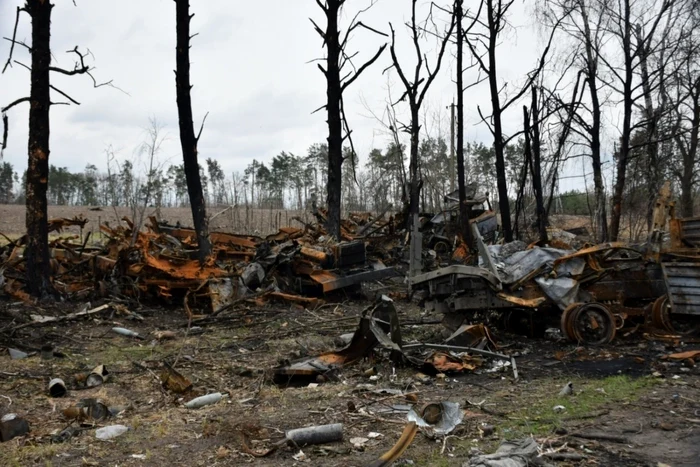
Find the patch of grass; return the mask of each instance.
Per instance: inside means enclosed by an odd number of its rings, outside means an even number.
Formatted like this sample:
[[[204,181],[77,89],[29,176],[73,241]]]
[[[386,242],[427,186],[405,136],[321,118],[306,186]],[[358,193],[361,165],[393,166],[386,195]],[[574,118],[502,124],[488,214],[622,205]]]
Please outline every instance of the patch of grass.
[[[20,447],[3,445],[3,449],[0,452],[0,465],[6,466],[19,467],[31,464],[41,464],[49,466],[53,464],[52,459],[59,454],[68,450],[69,445],[51,444],[41,444],[37,445],[27,445]]]
[[[441,454],[441,445],[440,447],[436,447],[430,450],[423,451],[420,453],[414,453],[411,457],[414,462],[414,465],[418,466],[435,467],[448,467],[451,465],[450,460],[445,454]]]
[[[574,395],[568,396],[559,396],[558,391],[566,382],[554,383],[538,388],[539,395],[533,400],[520,401],[520,407],[509,415],[509,419],[498,427],[506,439],[528,435],[540,436],[550,433],[556,428],[568,420],[573,420],[593,414],[610,404],[617,404],[636,400],[645,389],[657,383],[653,378],[632,378],[623,375],[609,377],[602,379],[587,380],[583,379],[572,381],[574,386]],[[566,410],[556,413],[552,408],[558,405],[564,406]]]

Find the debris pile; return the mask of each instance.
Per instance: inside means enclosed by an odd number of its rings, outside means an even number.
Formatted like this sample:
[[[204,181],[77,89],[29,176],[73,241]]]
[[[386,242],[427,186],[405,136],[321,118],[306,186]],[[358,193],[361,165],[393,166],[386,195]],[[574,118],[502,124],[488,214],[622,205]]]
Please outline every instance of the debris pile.
[[[182,304],[191,316],[191,308],[208,309],[216,313],[242,300],[253,300],[259,304],[267,300],[283,300],[313,307],[325,293],[397,275],[396,270],[383,264],[382,258],[392,258],[387,245],[374,234],[384,228],[393,229],[393,219],[367,231],[377,220],[368,215],[355,215],[344,222],[344,241],[337,242],[330,241],[319,225],[307,225],[302,229],[286,227],[265,238],[219,232],[211,232],[212,254],[203,265],[197,259],[195,230],[170,226],[151,218],[146,230],[136,230],[132,221],[124,217],[124,225],[112,227],[106,223],[99,228],[107,240],[103,247],[87,246],[89,235],[81,242],[74,242],[79,238],[62,238],[51,242],[51,248],[54,288],[65,298],[78,300],[102,296],[158,299],[162,302]],[[30,301],[23,289],[25,274],[22,254],[27,240],[23,237],[0,248],[0,284],[6,293],[18,299]],[[87,221],[81,218],[51,220],[50,231],[58,231],[69,224],[83,227]]]
[[[571,341],[593,345],[609,344],[619,331],[629,324],[636,325],[631,332],[643,324],[654,333],[662,332],[678,336],[688,336],[700,332],[700,218],[676,218],[668,182],[660,192],[653,215],[653,228],[646,243],[636,245],[620,242],[592,245],[584,244],[577,250],[571,247],[582,240],[573,232],[550,230],[553,237],[548,246],[530,245],[517,241],[502,245],[485,245],[480,226],[471,223],[479,254],[479,267],[455,264],[415,276],[410,279],[413,290],[422,292],[426,309],[444,314],[443,323],[452,331],[466,322],[480,322],[487,313],[496,314],[511,332],[526,328],[528,334],[543,334],[547,326],[560,328],[562,335]],[[454,252],[453,259],[467,256],[466,247],[459,246]]]
[[[392,300],[383,296],[363,311],[358,328],[353,335],[348,345],[338,350],[324,353],[318,356],[285,363],[274,370],[273,380],[278,384],[306,384],[318,381],[338,380],[338,371],[347,366],[369,357],[376,347],[388,351],[389,357],[394,364],[412,366],[423,375],[435,376],[441,374],[468,372],[476,370],[484,365],[483,356],[506,362],[504,366],[511,366],[515,380],[518,376],[515,361],[512,357],[483,349],[488,345],[497,348],[484,326],[466,326],[458,333],[467,335],[474,346],[462,346],[447,344],[403,343],[398,316]],[[430,350],[427,354],[420,353],[424,349]],[[454,334],[448,341],[453,340]]]

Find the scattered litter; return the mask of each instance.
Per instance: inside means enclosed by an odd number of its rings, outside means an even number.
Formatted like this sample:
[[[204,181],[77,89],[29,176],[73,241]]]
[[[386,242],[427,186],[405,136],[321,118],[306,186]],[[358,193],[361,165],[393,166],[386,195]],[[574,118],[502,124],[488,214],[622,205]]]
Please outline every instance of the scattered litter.
[[[120,436],[129,431],[129,427],[122,425],[112,425],[97,429],[95,434],[97,439],[102,440],[107,440],[115,438]]]
[[[112,331],[116,333],[124,336],[142,339],[144,338],[138,334],[137,332],[124,328],[120,327],[114,327],[113,326]]]
[[[470,459],[468,463],[464,464],[465,467],[525,467],[533,465],[533,461],[538,453],[538,446],[536,441],[532,437],[518,440],[503,441],[495,453],[475,456]]]
[[[54,346],[50,344],[46,344],[41,347],[40,356],[42,360],[51,360],[54,356],[53,347]]]
[[[186,403],[184,407],[191,409],[195,409],[214,404],[218,402],[223,398],[223,394],[217,392],[198,397]]]
[[[167,331],[154,331],[153,334],[154,338],[159,341],[176,339],[177,335],[175,332],[166,330]]]
[[[308,460],[307,456],[305,454],[301,449],[300,451],[292,456],[293,459],[297,461],[302,462]]]
[[[355,438],[350,438],[349,442],[352,444],[355,449],[364,449],[365,444],[369,443],[369,438],[359,437],[353,437]]]
[[[343,432],[343,424],[338,423],[334,424],[322,425],[295,429],[287,431],[285,434],[286,439],[293,442],[298,446],[329,443],[342,440]]]
[[[191,381],[178,372],[169,364],[165,363],[160,375],[161,382],[163,387],[164,388],[177,394],[182,394],[190,391],[193,387]]]
[[[573,392],[573,384],[570,380],[570,382],[566,383],[559,393],[558,395],[561,396],[567,396],[572,394]]]
[[[75,420],[80,421],[93,420],[98,421],[103,420],[114,415],[113,413],[101,400],[89,398],[87,399],[81,399],[78,403],[63,410],[62,412],[65,418],[69,420]]]
[[[108,379],[109,373],[104,365],[99,365],[93,369],[86,379],[86,387],[94,387],[99,386],[105,383]]]
[[[28,421],[11,412],[10,414],[6,414],[0,418],[0,442],[6,442],[16,437],[22,436],[30,432]]]
[[[79,434],[86,429],[78,427],[73,426],[69,426],[64,429],[58,433],[51,436],[51,443],[62,443],[68,441]]]
[[[19,350],[11,348],[7,348],[10,355],[11,359],[15,360],[28,358],[29,354]]]
[[[63,380],[59,378],[55,378],[49,381],[48,387],[49,393],[51,397],[58,398],[65,396],[67,393],[67,389],[65,384]]]
[[[430,427],[437,435],[446,435],[453,431],[462,421],[464,415],[460,407],[459,403],[449,402],[441,402],[439,403],[433,403],[425,404],[417,410],[411,408],[408,412],[407,418],[409,422],[414,422],[420,427]]]
[[[557,405],[553,407],[553,411],[556,413],[560,413],[566,411],[566,407],[562,405]]]

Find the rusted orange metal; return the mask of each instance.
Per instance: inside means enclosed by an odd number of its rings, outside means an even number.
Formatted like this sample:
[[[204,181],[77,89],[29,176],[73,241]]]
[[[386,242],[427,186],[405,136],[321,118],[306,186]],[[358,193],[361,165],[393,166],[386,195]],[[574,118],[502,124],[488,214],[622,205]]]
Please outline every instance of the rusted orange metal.
[[[536,308],[546,301],[546,298],[543,296],[528,299],[510,295],[503,293],[498,293],[497,296],[501,299],[514,304],[520,306],[528,308]]]
[[[214,266],[201,266],[197,260],[187,260],[183,261],[179,264],[174,264],[169,261],[154,257],[145,252],[144,257],[145,264],[153,268],[166,273],[171,277],[181,279],[188,279],[197,280],[229,276],[231,273]]]
[[[268,235],[264,240],[271,242],[283,242],[299,238],[303,236],[303,230],[298,228],[290,227],[282,227],[276,234]]]
[[[455,372],[472,371],[478,368],[481,364],[481,360],[478,358],[467,356],[461,358],[442,352],[435,352],[425,360],[427,363],[435,367],[439,371],[444,373],[449,372]]]
[[[328,261],[328,256],[325,252],[317,250],[312,248],[306,247],[302,247],[300,252],[303,257],[318,263],[324,263]]]
[[[633,251],[637,251],[624,242],[611,242],[609,243],[603,243],[579,250],[569,255],[563,256],[554,260],[554,267],[573,258],[590,255],[603,252],[607,250],[620,249],[625,249]]]
[[[290,302],[303,304],[314,308],[320,304],[321,300],[317,298],[310,297],[306,297],[299,295],[290,294],[281,292],[272,292],[268,294],[269,297],[281,300]]]

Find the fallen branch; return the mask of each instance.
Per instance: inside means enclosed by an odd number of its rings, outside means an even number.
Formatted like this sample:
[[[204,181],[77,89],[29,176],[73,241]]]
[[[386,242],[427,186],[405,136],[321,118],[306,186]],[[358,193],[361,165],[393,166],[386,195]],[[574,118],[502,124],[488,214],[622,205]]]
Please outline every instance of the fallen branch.
[[[568,436],[575,437],[585,439],[595,440],[606,441],[625,444],[629,443],[629,439],[623,436],[615,435],[604,433],[573,433]]]
[[[547,458],[551,460],[564,461],[582,461],[586,457],[577,453],[567,453],[553,452],[551,453],[543,453],[542,456]]]
[[[48,317],[42,316],[38,319],[15,327],[10,330],[11,334],[20,329],[35,325],[42,325],[47,324],[67,321],[83,317],[92,315],[111,307],[111,304],[105,304],[98,307],[88,310],[73,313],[60,317]]]

